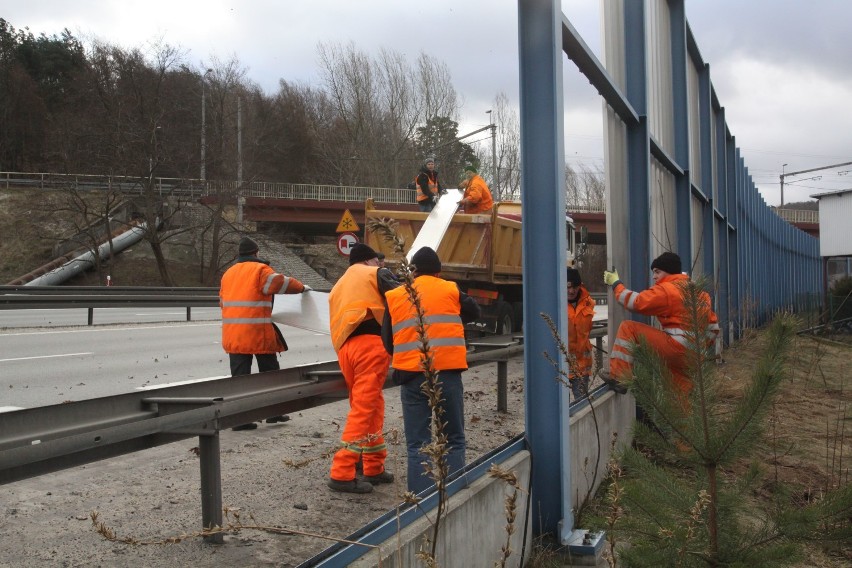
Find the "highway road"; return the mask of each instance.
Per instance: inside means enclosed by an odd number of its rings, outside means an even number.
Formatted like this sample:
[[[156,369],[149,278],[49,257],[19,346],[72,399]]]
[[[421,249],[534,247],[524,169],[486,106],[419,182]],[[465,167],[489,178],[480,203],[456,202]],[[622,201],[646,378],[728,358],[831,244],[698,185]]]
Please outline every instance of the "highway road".
[[[84,308],[69,309],[0,310],[0,328],[43,327],[47,326],[52,327],[86,325],[88,321],[88,309]],[[186,321],[186,308],[99,308],[94,310],[93,323],[97,325],[133,322],[137,322]],[[191,321],[205,321],[216,320],[220,318],[221,312],[217,306],[207,308],[191,308]]]
[[[117,318],[135,318],[135,323],[87,326],[83,315],[83,325],[74,327],[0,328],[0,411],[49,405],[123,393],[142,388],[230,375],[227,354],[222,351],[220,340],[220,326],[218,309],[210,308],[207,321],[147,323],[154,317],[151,310],[124,310],[125,314]],[[336,359],[328,336],[286,326],[280,326],[290,349],[280,357],[281,367],[288,367]],[[40,314],[48,321],[57,321],[73,310],[26,310],[52,313]],[[100,321],[99,313],[113,310],[96,310],[96,321]],[[5,311],[2,315],[12,314],[20,311]],[[127,316],[131,313],[142,313],[142,316]]]

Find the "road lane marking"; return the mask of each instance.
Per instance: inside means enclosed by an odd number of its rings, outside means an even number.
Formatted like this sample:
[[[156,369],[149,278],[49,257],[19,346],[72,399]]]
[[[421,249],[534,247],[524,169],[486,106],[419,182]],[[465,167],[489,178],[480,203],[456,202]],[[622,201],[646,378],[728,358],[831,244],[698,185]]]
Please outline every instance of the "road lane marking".
[[[231,375],[223,375],[219,376],[215,376],[204,378],[196,379],[153,385],[149,385],[141,387],[137,387],[134,389],[138,391],[143,390],[149,390],[161,388],[177,386],[196,383],[216,380],[231,377]]]
[[[83,352],[79,353],[62,354],[52,355],[37,356],[14,358],[0,359],[0,362],[18,361],[27,360],[44,359],[48,358],[69,357],[87,355],[93,355],[93,352]]]

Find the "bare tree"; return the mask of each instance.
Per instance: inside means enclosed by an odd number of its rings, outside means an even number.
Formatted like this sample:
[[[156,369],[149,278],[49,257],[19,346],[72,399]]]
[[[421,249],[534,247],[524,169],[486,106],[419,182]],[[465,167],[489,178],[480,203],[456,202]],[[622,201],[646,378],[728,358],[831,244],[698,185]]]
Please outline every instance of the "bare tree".
[[[418,126],[437,116],[455,117],[457,113],[457,97],[451,85],[447,67],[422,53],[415,67],[410,66],[400,54],[387,49],[382,49],[377,59],[373,59],[350,43],[345,47],[338,44],[320,44],[318,48],[326,93],[334,111],[332,130],[320,132],[329,142],[322,143],[334,170],[338,172],[338,183],[355,185],[396,186],[411,175],[407,163],[403,177],[403,163],[423,159],[412,155],[412,142]]]

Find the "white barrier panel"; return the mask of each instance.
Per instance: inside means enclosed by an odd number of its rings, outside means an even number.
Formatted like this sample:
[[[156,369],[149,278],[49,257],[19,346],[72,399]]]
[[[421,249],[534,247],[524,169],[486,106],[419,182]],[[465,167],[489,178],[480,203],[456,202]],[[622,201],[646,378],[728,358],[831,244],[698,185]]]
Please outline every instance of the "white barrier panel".
[[[330,335],[330,322],[328,300],[329,293],[314,291],[310,291],[300,294],[275,294],[272,315],[273,322],[302,329]]]
[[[440,244],[453,216],[458,208],[458,204],[462,197],[461,191],[457,189],[448,189],[446,194],[442,195],[424,223],[407,254],[407,258],[410,262],[412,257],[420,248],[429,247],[437,251]]]

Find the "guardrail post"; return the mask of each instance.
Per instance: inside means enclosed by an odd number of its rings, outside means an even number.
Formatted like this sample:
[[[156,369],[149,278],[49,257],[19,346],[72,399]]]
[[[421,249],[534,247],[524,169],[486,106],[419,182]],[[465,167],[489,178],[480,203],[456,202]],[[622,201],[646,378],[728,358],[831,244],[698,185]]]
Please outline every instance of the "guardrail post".
[[[93,316],[94,308],[90,307],[89,309],[88,307],[88,325],[91,326],[93,325]]]
[[[596,348],[595,357],[596,369],[601,370],[603,367],[603,337],[597,337],[595,339],[597,350]]]
[[[504,360],[497,361],[497,386],[498,390],[497,395],[497,402],[498,412],[507,412],[507,385],[508,361]]]
[[[209,434],[199,436],[200,474],[201,485],[202,519],[203,528],[221,527],[223,519],[222,504],[222,495],[219,430],[215,430]],[[204,537],[205,542],[219,544],[224,543],[224,536],[221,532]]]
[[[191,321],[191,307],[187,306],[186,309],[186,321]]]

